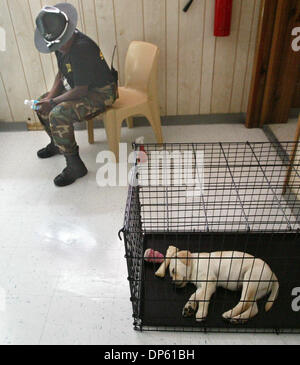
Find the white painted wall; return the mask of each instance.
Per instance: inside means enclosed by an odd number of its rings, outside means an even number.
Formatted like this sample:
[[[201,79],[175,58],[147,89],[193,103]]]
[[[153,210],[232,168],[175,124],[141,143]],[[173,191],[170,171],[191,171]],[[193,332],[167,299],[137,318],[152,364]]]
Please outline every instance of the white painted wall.
[[[131,40],[142,40],[152,42],[158,45],[160,49],[159,87],[162,115],[209,114],[214,113],[237,113],[246,111],[249,91],[261,0],[234,0],[231,36],[222,38],[214,38],[213,33],[214,0],[195,0],[186,14],[182,10],[187,0],[68,0],[79,10],[79,29],[98,42],[109,65],[114,45],[118,46],[115,63],[120,73],[120,85],[124,79],[123,68],[126,52]],[[34,46],[33,39],[36,15],[44,4],[55,4],[59,0],[0,0],[0,25],[6,32],[6,52],[0,52],[0,121],[26,121],[29,117],[35,122],[35,115],[23,105],[23,100],[37,97],[51,87],[56,71],[56,61],[54,56],[39,54]]]

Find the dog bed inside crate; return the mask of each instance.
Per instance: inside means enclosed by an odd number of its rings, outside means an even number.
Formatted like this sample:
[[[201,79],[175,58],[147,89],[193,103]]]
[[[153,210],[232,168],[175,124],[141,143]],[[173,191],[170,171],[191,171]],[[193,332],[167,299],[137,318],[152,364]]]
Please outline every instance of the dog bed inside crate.
[[[289,156],[294,146],[294,142],[268,143],[264,142],[254,143],[191,143],[133,145],[137,154],[135,174],[129,189],[123,229],[135,329],[178,330],[201,330],[266,332],[273,331],[297,332],[300,330],[299,313],[296,306],[292,307],[294,288],[300,287],[300,165],[291,162]],[[268,295],[258,302],[259,313],[245,324],[232,324],[222,319],[222,314],[236,305],[239,301],[241,293],[218,288],[211,298],[206,322],[196,322],[195,317],[186,318],[182,316],[183,307],[197,287],[189,283],[185,288],[177,288],[172,284],[168,271],[164,278],[155,277],[155,272],[159,265],[143,261],[146,248],[152,248],[165,254],[169,245],[192,252],[237,251],[246,252],[265,261],[278,278],[279,284],[279,294],[270,311],[266,312],[264,308]],[[177,176],[183,171],[196,181],[196,186],[190,186],[178,181]],[[141,149],[147,153],[147,161],[140,159],[138,153]],[[292,171],[291,178],[287,181],[287,171]]]
[[[250,329],[292,329],[299,328],[299,312],[294,312],[291,307],[292,297],[292,291],[294,287],[300,286],[300,247],[299,243],[300,235],[287,233],[279,234],[250,234],[244,233],[236,234],[202,234],[183,234],[169,235],[153,234],[145,236],[145,248],[153,248],[162,252],[166,252],[167,247],[170,243],[183,250],[190,248],[191,251],[210,252],[215,249],[243,251],[246,249],[248,253],[252,254],[265,260],[276,274],[280,285],[279,294],[270,311],[266,312],[264,308],[268,295],[258,302],[259,313],[245,324],[232,324],[222,318],[222,314],[236,305],[239,301],[241,293],[240,291],[233,292],[219,287],[211,299],[207,318],[205,322],[199,323],[195,321],[195,316],[187,318],[182,316],[183,307],[197,288],[191,284],[184,288],[176,288],[172,283],[168,272],[165,278],[158,278],[154,274],[159,265],[145,262],[142,282],[143,286],[141,300],[141,326],[174,327],[181,328],[186,327],[215,328],[224,329],[229,328]]]

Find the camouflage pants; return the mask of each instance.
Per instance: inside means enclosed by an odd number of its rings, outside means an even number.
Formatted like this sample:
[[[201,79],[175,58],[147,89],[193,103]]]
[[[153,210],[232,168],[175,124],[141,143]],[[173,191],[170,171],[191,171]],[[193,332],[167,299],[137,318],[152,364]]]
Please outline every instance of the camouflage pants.
[[[77,122],[84,121],[88,115],[98,112],[104,112],[108,106],[112,105],[117,98],[117,90],[116,85],[113,83],[102,88],[94,89],[88,92],[87,96],[82,98],[70,101],[66,101],[59,104],[52,109],[49,114],[43,114],[36,112],[47,133],[56,146],[58,146],[62,154],[67,155],[74,154],[77,150],[77,145],[74,134],[74,123]],[[45,98],[49,93],[45,93],[38,100]]]

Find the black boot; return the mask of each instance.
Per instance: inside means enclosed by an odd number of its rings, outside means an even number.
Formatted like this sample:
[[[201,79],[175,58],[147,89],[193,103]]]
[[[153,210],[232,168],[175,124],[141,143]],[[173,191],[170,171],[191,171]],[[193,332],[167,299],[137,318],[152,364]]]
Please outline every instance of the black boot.
[[[78,149],[77,152],[71,155],[65,155],[67,166],[62,172],[61,174],[57,176],[54,180],[54,184],[57,186],[61,187],[69,185],[76,181],[76,179],[77,179],[86,175],[88,171],[80,157],[79,154]]]
[[[45,148],[40,149],[37,153],[37,155],[38,157],[43,159],[48,158],[60,153],[59,149],[54,143],[50,126],[49,121],[49,119],[46,120],[40,116],[38,111],[36,114],[37,114],[38,118],[45,129],[45,131],[48,135],[51,141]]]
[[[44,148],[40,149],[37,153],[37,155],[38,157],[43,159],[51,157],[57,154],[60,154],[59,148],[57,146],[56,147],[52,141],[50,144],[49,144]]]

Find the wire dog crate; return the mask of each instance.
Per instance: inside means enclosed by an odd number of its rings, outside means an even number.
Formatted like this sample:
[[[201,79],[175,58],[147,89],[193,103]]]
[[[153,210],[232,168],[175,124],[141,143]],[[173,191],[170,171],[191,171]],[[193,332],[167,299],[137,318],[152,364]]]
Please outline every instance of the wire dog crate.
[[[296,160],[291,161],[289,157],[295,142],[268,143],[270,142],[247,143],[185,143],[133,145],[136,156],[136,162],[128,194],[123,230],[135,330],[144,330],[254,332],[300,332],[299,312],[300,304],[300,163]],[[162,278],[155,275],[160,266],[156,261],[146,262],[143,255],[148,248],[161,252],[165,260],[161,265],[163,272],[169,262],[174,268]],[[225,319],[223,314],[235,307],[240,301],[241,311]],[[249,287],[257,289],[255,295],[241,297],[241,288],[245,294]],[[276,280],[279,284],[277,295],[270,296],[271,288]],[[175,255],[167,256],[167,250],[171,245],[177,248]],[[193,307],[188,317],[185,308],[189,300]],[[204,317],[196,316],[200,308],[208,310]],[[269,267],[272,274],[266,278],[265,271]],[[218,266],[217,274],[211,277],[210,270],[215,270]],[[265,305],[270,302],[271,309],[265,312]],[[188,273],[189,264],[196,277]],[[182,278],[176,286],[180,268]],[[215,289],[208,293],[212,282]],[[204,258],[196,254],[205,252]],[[201,294],[194,296],[197,288]],[[263,286],[268,280],[268,288]],[[202,272],[206,268],[207,276]],[[234,287],[228,290],[232,282]],[[180,255],[179,250],[186,253]],[[183,267],[187,271],[182,274]]]

